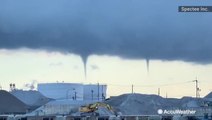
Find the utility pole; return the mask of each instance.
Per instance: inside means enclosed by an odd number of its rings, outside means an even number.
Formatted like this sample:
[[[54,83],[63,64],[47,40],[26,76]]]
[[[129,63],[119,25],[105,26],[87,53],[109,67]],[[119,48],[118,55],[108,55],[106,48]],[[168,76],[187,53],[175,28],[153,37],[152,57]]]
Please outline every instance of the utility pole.
[[[77,98],[77,92],[75,90],[75,101]]]
[[[99,82],[98,84],[98,102],[99,100]]]
[[[160,88],[158,88],[158,96],[160,96]]]
[[[102,96],[102,101],[105,99],[104,94],[104,85],[102,85],[102,92],[101,90]]]
[[[195,86],[196,98],[199,98],[200,97],[200,93],[198,92],[200,92],[200,88],[198,86],[198,80],[197,79],[192,81],[195,82]]]
[[[132,83],[132,95],[134,92],[134,85]]]
[[[93,92],[95,91],[91,90],[92,102],[93,100]]]
[[[76,90],[77,89],[73,88],[74,96],[73,95],[73,100],[76,100],[76,96],[77,92],[76,94]]]

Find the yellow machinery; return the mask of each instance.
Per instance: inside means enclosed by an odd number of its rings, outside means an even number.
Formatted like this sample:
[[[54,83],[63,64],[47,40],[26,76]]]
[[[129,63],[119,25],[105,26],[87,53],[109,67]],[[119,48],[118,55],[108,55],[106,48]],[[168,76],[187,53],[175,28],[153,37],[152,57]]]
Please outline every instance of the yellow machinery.
[[[79,110],[81,112],[86,113],[94,112],[99,109],[98,108],[98,107],[102,107],[106,108],[112,112],[113,112],[113,110],[111,106],[105,103],[99,102],[98,102],[84,106],[81,106]]]

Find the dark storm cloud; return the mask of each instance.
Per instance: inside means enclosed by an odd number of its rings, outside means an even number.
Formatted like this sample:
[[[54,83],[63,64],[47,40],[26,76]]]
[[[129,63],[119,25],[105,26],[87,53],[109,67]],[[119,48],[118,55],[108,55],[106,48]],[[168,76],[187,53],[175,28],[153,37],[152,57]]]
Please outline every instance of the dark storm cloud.
[[[207,0],[199,2],[197,1],[177,1],[161,0],[157,1],[149,0],[108,0],[104,1],[96,0],[18,0],[0,0],[0,48],[13,49],[15,48],[26,47],[34,49],[43,49],[56,50],[78,54],[86,61],[87,56],[92,54],[103,55],[116,55],[125,58],[139,59],[142,58],[147,59],[176,60],[181,60],[202,63],[212,63],[212,39],[212,24],[210,24],[212,19],[212,14],[208,13],[178,13],[177,11],[179,5],[212,5],[212,2]]]

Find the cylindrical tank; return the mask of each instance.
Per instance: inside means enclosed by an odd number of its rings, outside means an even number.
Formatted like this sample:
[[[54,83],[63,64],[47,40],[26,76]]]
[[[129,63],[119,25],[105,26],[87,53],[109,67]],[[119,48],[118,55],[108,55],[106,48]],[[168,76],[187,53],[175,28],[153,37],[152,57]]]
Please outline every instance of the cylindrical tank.
[[[83,84],[75,83],[42,83],[38,84],[38,91],[44,95],[45,96],[49,98],[58,99],[56,100],[61,99],[66,99],[79,100],[83,100]]]
[[[106,95],[107,85],[95,84],[86,84],[88,85],[84,85],[84,100],[96,100],[101,101],[105,99],[106,97]]]

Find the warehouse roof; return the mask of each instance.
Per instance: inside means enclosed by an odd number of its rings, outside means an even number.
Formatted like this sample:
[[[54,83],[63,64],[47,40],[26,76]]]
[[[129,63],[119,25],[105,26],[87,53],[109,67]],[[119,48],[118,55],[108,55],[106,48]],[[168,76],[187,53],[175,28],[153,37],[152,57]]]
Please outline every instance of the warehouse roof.
[[[12,114],[10,113],[17,114],[26,113],[28,107],[24,103],[8,92],[4,90],[0,90],[0,114]]]
[[[32,90],[27,91],[21,90],[14,90],[10,92],[12,94],[20,100],[27,105],[37,107],[39,107],[49,102],[51,99],[48,98],[43,95],[38,91]]]

